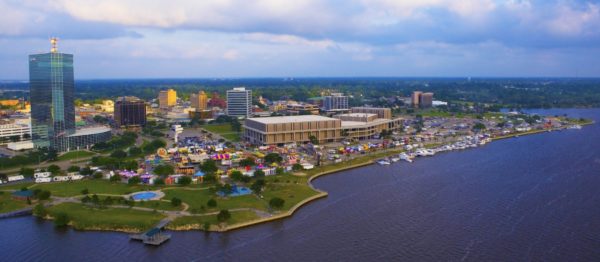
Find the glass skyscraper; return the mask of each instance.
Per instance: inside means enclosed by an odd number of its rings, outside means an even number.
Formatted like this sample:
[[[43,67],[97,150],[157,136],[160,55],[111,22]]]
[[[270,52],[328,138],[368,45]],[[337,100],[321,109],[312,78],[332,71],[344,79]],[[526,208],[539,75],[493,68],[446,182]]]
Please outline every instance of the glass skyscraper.
[[[68,147],[67,136],[75,132],[74,89],[73,55],[54,52],[49,53],[29,55],[30,89],[32,132],[32,139],[36,147],[48,147],[53,148],[59,151],[65,151]]]
[[[62,152],[89,146],[95,143],[108,140],[111,136],[110,128],[102,127],[87,128],[76,130],[75,125],[74,90],[73,54],[58,53],[56,49],[56,39],[52,39],[53,48],[50,53],[30,55],[29,60],[31,113],[32,138],[35,148],[50,148]]]

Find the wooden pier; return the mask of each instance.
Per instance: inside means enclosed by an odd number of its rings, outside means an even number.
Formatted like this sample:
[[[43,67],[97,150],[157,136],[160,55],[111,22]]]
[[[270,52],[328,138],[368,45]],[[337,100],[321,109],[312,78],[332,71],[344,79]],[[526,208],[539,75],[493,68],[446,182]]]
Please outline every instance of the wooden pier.
[[[130,235],[130,240],[136,240],[141,241],[145,244],[158,246],[170,239],[171,235],[163,232],[163,229],[171,220],[167,218],[162,220],[155,226],[151,229],[143,233],[139,234],[134,234]]]

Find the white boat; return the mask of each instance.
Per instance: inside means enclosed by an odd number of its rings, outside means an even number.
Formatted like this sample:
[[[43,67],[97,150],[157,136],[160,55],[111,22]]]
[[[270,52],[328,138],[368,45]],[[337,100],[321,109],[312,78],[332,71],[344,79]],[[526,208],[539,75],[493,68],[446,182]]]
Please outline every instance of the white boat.
[[[391,164],[388,160],[384,159],[380,159],[382,160],[378,160],[377,163],[380,165],[389,165]]]
[[[397,157],[393,157],[389,159],[393,162],[397,162],[401,159]]]
[[[407,154],[403,152],[403,154],[402,152],[399,156],[400,159],[408,162],[411,163],[413,162],[412,157]]]

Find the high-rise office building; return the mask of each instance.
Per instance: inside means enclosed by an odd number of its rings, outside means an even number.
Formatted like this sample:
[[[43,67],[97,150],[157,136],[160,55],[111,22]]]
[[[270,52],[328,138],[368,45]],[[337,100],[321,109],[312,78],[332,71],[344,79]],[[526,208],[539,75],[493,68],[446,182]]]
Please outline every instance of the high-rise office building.
[[[158,98],[159,100],[159,107],[162,108],[166,108],[171,107],[176,105],[177,94],[175,90],[171,89],[167,89],[169,90],[164,90],[160,91]]]
[[[237,87],[227,91],[227,115],[231,116],[242,117],[249,117],[252,113],[252,94],[251,90],[247,90],[243,87]]]
[[[421,91],[414,91],[412,94],[412,104],[414,107],[418,107],[419,106],[420,98],[420,97],[422,93]]]
[[[433,106],[433,93],[429,92],[425,93],[420,94],[419,105],[421,108],[428,108]]]
[[[325,110],[328,111],[346,111],[349,109],[348,96],[345,96],[341,93],[333,93],[329,96],[325,96],[324,99],[323,105]]]
[[[197,94],[191,94],[190,98],[191,106],[197,110],[199,111],[208,109],[207,108],[208,100],[207,94],[203,91],[201,91]]]
[[[114,108],[114,118],[116,126],[119,127],[123,126],[127,127],[146,126],[146,102],[136,97],[128,97],[121,97],[117,99]]]
[[[57,38],[51,38],[52,48],[50,53],[29,55],[29,67],[32,137],[35,148],[51,148],[59,151],[63,151],[91,145],[97,142],[110,138],[110,129],[105,127],[101,128],[76,130],[75,125],[74,94],[74,83],[73,54],[59,53],[56,46]]]

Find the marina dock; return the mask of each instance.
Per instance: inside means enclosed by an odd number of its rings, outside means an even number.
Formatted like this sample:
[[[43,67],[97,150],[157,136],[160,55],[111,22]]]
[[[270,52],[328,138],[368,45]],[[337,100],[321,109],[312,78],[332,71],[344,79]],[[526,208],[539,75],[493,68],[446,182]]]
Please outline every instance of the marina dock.
[[[162,220],[155,226],[151,229],[143,233],[139,234],[134,234],[130,235],[130,240],[136,240],[141,241],[145,244],[158,246],[170,239],[171,235],[163,232],[164,227],[172,221],[168,218]]]

